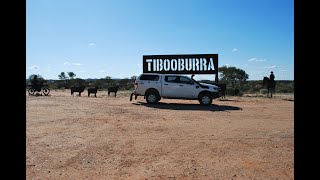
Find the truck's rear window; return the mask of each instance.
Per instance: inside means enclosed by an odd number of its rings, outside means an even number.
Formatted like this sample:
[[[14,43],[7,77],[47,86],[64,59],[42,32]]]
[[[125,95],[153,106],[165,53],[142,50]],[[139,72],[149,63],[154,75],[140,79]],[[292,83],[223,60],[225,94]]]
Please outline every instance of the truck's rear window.
[[[158,81],[159,80],[159,76],[157,75],[141,75],[140,78],[140,80],[145,80],[154,81]]]

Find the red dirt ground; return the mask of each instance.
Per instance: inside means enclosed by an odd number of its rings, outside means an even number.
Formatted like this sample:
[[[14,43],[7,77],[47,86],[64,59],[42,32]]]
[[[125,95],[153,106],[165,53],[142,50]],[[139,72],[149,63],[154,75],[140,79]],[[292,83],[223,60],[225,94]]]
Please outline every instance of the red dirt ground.
[[[170,100],[162,99],[158,105],[148,105],[141,96],[137,100],[129,101],[129,92],[120,92],[117,97],[107,96],[106,92],[98,91],[97,97],[87,97],[85,92],[82,96],[71,96],[69,91],[52,91],[49,96],[27,96],[26,102],[27,108],[26,146],[27,179],[163,179],[287,179],[294,179],[294,102],[293,95],[274,95],[274,98],[258,97],[254,95],[247,95],[243,97],[227,97],[226,100],[216,99],[210,107],[200,106],[197,100]]]

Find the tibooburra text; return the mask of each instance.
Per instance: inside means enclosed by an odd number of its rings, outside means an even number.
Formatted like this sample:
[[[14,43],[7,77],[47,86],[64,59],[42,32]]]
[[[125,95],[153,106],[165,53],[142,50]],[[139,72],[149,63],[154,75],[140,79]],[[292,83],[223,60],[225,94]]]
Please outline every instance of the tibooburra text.
[[[181,58],[177,59],[146,59],[148,69],[147,70],[151,72],[152,71],[173,71],[171,72],[178,71],[206,71],[215,70],[213,58],[205,59],[207,58]]]
[[[218,54],[179,54],[175,55],[143,55],[143,73],[150,73],[171,74],[213,74],[218,75]]]

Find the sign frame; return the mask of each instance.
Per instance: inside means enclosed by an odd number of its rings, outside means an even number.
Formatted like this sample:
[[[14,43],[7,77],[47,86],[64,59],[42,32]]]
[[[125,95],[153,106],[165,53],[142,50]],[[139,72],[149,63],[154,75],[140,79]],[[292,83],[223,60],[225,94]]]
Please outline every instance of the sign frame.
[[[218,84],[218,54],[177,54],[173,55],[143,55],[143,73],[149,73],[172,74],[193,74],[191,75],[198,74],[215,74],[215,83]]]

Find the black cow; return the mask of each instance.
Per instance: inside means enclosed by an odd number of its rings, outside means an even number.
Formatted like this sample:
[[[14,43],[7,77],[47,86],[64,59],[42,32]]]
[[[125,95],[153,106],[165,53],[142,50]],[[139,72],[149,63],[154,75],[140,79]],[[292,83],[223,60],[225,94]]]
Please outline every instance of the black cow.
[[[115,94],[115,98],[116,96],[116,94],[119,89],[119,86],[116,86],[112,87],[108,87],[108,97],[110,94],[110,92],[114,92]]]
[[[81,96],[81,93],[84,91],[85,87],[84,85],[80,86],[75,86],[71,87],[71,95],[75,94],[73,93],[75,92],[79,92],[79,96]]]
[[[98,87],[90,87],[92,88],[88,88],[87,92],[88,90],[88,98],[92,92],[96,98],[97,97],[96,94],[98,90]]]

